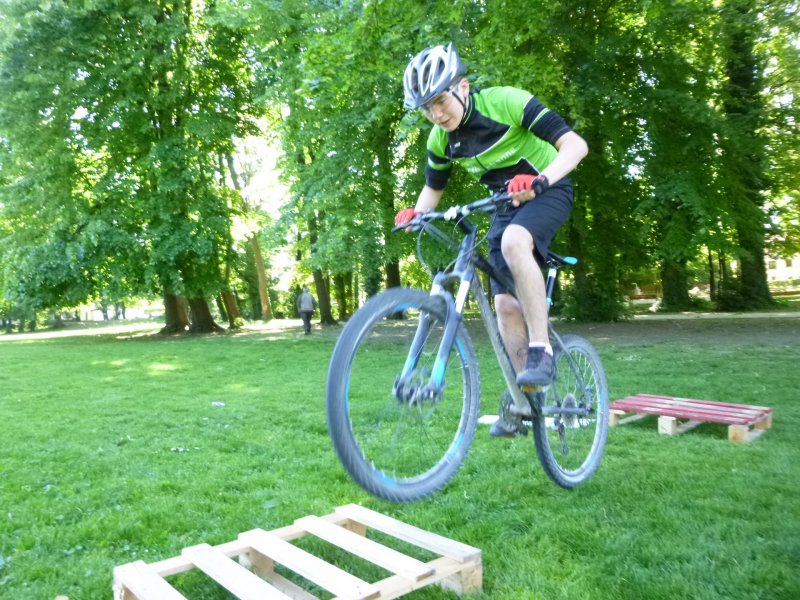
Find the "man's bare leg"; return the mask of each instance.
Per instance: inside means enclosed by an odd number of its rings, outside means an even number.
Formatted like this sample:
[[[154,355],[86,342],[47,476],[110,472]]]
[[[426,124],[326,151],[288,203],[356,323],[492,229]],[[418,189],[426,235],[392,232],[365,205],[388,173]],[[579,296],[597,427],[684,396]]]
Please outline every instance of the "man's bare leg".
[[[508,355],[517,374],[524,368],[529,347],[527,327],[520,304],[513,295],[507,293],[495,295],[495,308],[497,315],[499,329]]]
[[[494,299],[500,333],[506,350],[516,374],[520,373],[525,367],[529,348],[527,328],[520,304],[514,296],[508,293],[494,295]],[[510,414],[505,408],[501,406],[499,418],[490,428],[490,436],[495,437],[513,437],[520,434],[521,420],[518,415]],[[501,400],[501,404],[506,405],[515,404],[506,389]],[[524,407],[517,407],[521,412]]]
[[[533,255],[534,245],[534,240],[528,231],[519,225],[509,225],[503,235],[502,242],[503,255],[512,273],[515,283],[517,296],[528,332],[527,344],[540,344],[549,345],[549,337],[547,325],[547,310],[545,284],[543,274]]]
[[[541,385],[552,376],[552,356],[547,371],[547,358],[540,353],[548,350],[551,354],[547,324],[546,292],[543,275],[533,255],[534,241],[529,232],[520,226],[509,225],[503,234],[502,243],[503,256],[514,277],[517,297],[507,294],[498,294],[495,298],[495,304],[501,336],[520,383],[520,377],[534,385]],[[501,418],[489,429],[492,436],[513,436],[519,433],[519,422],[511,416],[501,412]],[[534,345],[543,347],[534,356],[533,366],[528,370],[529,348]]]

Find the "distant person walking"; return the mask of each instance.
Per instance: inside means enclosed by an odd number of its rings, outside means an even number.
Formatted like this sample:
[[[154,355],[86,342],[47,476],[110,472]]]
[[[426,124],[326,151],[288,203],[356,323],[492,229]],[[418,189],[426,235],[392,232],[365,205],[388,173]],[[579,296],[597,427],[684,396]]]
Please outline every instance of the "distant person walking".
[[[315,299],[309,292],[309,287],[304,287],[302,292],[298,298],[298,311],[302,319],[305,335],[309,335],[311,332],[311,318],[315,308]]]

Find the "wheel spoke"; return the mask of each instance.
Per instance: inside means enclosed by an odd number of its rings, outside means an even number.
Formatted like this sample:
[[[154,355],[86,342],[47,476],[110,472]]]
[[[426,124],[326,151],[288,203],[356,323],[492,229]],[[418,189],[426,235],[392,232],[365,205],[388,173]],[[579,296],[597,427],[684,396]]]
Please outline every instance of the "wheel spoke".
[[[372,311],[368,314],[355,314],[344,330],[331,362],[328,381],[328,404],[329,426],[336,450],[351,476],[368,491],[392,500],[422,497],[441,487],[458,469],[474,434],[478,414],[477,371],[463,367],[476,360],[466,332],[460,328],[444,374],[443,389],[430,393],[430,382],[444,329],[444,304],[422,292],[398,289],[385,292],[362,308]],[[407,363],[420,319],[426,313],[429,318],[428,329],[422,344],[418,348],[413,366]],[[385,318],[398,312],[401,306],[405,316],[403,320]],[[331,374],[339,364],[343,365],[341,378],[337,379]],[[407,371],[398,379],[398,371],[404,364]],[[377,393],[381,390],[395,390],[387,395]],[[350,341],[350,345],[343,345],[341,340]]]
[[[557,378],[544,395],[545,411],[554,414],[553,427],[547,427],[542,421],[536,428],[536,446],[540,461],[548,475],[557,483],[565,487],[572,487],[586,480],[596,469],[605,444],[607,424],[607,385],[599,356],[589,343],[576,336],[563,336],[566,350],[559,348],[555,354]],[[575,414],[576,410],[586,410],[586,414]]]

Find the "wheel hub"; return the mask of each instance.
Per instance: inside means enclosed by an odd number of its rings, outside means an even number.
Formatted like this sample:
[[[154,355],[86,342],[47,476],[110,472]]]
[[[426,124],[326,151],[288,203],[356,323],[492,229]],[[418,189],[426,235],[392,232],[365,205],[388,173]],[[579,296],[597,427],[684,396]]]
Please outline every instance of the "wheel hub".
[[[433,405],[437,404],[441,399],[442,393],[442,389],[431,385],[429,382],[429,372],[426,370],[419,371],[415,370],[404,378],[398,377],[395,381],[393,388],[393,394],[399,403],[409,406],[422,406],[426,404]]]

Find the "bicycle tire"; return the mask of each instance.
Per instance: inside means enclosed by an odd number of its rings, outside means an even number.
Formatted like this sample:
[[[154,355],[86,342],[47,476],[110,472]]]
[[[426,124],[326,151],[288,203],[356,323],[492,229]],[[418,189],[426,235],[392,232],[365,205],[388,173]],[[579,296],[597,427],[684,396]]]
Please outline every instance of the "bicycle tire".
[[[459,323],[455,339],[446,366],[443,395],[439,401],[403,402],[392,390],[404,366],[421,315],[429,315],[432,327],[420,354],[420,363],[409,380],[408,389],[427,380],[429,361],[438,348],[447,312],[445,299],[414,288],[392,288],[370,299],[349,321],[341,333],[331,357],[326,384],[326,409],[329,433],[339,459],[353,480],[372,495],[395,502],[409,502],[429,496],[444,486],[456,473],[462,464],[475,434],[479,412],[480,390],[478,365],[473,345],[463,324]],[[403,320],[393,319],[400,311],[406,316]]]
[[[555,381],[545,392],[538,393],[544,412],[536,413],[533,419],[534,439],[538,459],[547,475],[559,486],[570,489],[588,480],[598,468],[605,448],[608,426],[608,385],[601,359],[592,345],[586,339],[573,335],[566,335],[562,337],[563,347],[554,347]],[[592,412],[584,417],[573,415],[548,414],[547,409],[571,408],[590,406]],[[568,355],[574,360],[571,365]]]

